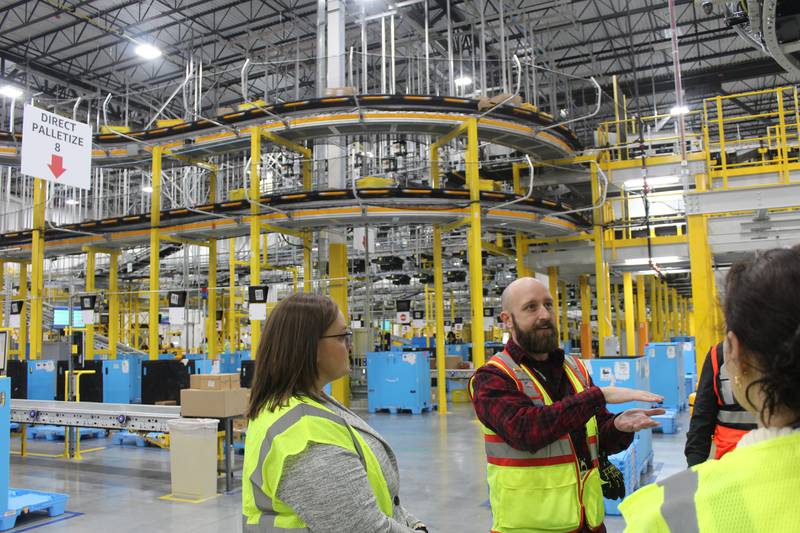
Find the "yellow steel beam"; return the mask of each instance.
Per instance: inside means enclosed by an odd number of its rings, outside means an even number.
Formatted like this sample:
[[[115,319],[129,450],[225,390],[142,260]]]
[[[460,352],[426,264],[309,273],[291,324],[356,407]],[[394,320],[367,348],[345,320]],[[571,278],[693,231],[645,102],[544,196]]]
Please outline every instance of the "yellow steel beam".
[[[606,240],[605,245],[609,247],[617,248],[632,247],[638,247],[647,246],[649,240],[649,244],[656,246],[659,245],[680,244],[688,242],[688,237],[685,235],[674,235],[672,236],[660,236],[652,237],[649,239],[644,237],[640,238]]]
[[[525,263],[525,255],[527,254],[528,246],[524,233],[519,231],[515,233],[516,266],[518,278],[531,276],[532,272]],[[521,194],[521,163],[513,163],[512,168],[513,186],[515,194]]]
[[[470,218],[466,217],[454,221],[450,223],[441,225],[441,233],[447,233],[470,223]]]
[[[560,315],[559,287],[558,276],[558,267],[552,266],[548,268],[548,277],[550,293],[553,299],[553,307],[551,315],[556,326],[559,331],[566,327],[566,323],[562,323]]]
[[[612,287],[613,291],[614,318],[615,332],[617,338],[621,343],[622,339],[621,323],[622,319],[622,311],[620,307],[619,291],[618,284],[614,283]]]
[[[153,190],[151,196],[150,243],[149,286],[148,329],[148,339],[149,360],[158,360],[160,348],[159,343],[159,288],[160,282],[159,278],[160,256],[160,224],[162,177],[162,146],[154,146],[152,152],[152,161],[151,184]]]
[[[261,222],[260,227],[262,230],[274,233],[279,233],[301,239],[304,237],[304,231],[298,230],[293,230]]]
[[[495,255],[508,257],[513,258],[517,256],[513,253],[506,249],[499,247],[497,244],[483,240],[481,244],[486,251]]]
[[[435,224],[433,235],[434,275],[435,321],[436,358],[437,378],[437,394],[438,410],[440,415],[447,415],[447,403],[445,369],[445,342],[444,319],[443,266],[441,236],[442,232],[439,226]]]
[[[346,323],[349,323],[348,288],[348,268],[347,247],[346,243],[341,243],[331,242],[329,245],[329,260],[330,294],[331,298],[335,301],[345,318]],[[349,376],[345,376],[332,383],[331,389],[333,397],[346,406],[350,405],[349,396],[350,398]]]
[[[35,177],[34,182],[33,228],[31,258],[31,268],[32,272],[31,285],[31,315],[30,338],[30,359],[37,359],[41,358],[43,327],[42,313],[44,284],[43,267],[44,259],[44,240],[46,193],[46,182]]]
[[[312,153],[311,149],[298,144],[274,133],[264,130],[262,132],[263,137],[268,141],[282,146],[302,155],[306,159],[312,159]]]
[[[313,273],[312,262],[312,236],[310,230],[306,230],[303,235],[303,291],[308,294],[312,289],[312,277]]]
[[[217,304],[217,273],[218,245],[216,239],[212,238],[208,240],[208,295],[207,302],[206,335],[207,342],[206,344],[207,354],[210,359],[217,359],[219,354],[218,331],[216,324]],[[209,199],[211,203],[217,202],[217,172],[212,172],[210,176],[210,190]]]
[[[585,233],[581,233],[583,234],[560,237],[544,238],[536,238],[524,239],[525,245],[549,244],[553,244],[565,242],[586,241],[592,241],[594,237],[593,234]]]
[[[610,303],[607,291],[608,283],[608,270],[603,251],[603,208],[594,209],[594,244],[596,291],[597,299],[596,303],[598,330],[598,352],[599,356],[605,355],[604,339],[610,335],[610,324],[607,312]],[[592,190],[592,197],[593,203],[598,203],[600,191],[596,165],[592,165],[590,170]]]
[[[703,215],[688,215],[688,225],[692,290],[692,297],[694,309],[697,367],[699,372],[703,365],[703,360],[707,352],[718,340],[715,329],[715,296],[712,291],[713,285],[713,279],[712,260],[709,249],[707,227],[707,218]]]
[[[677,290],[673,288],[670,292],[671,296],[671,303],[672,335],[675,336],[680,335],[680,319],[681,315],[678,303],[678,297]]]
[[[633,287],[632,274],[626,271],[623,275],[623,290],[625,326],[625,355],[630,356],[636,355],[636,333],[634,323],[634,306]]]
[[[579,280],[581,311],[580,338],[581,353],[582,357],[587,359],[592,357],[592,346],[591,309],[591,288],[588,275],[580,275]]]
[[[185,245],[191,245],[201,247],[208,247],[210,243],[203,241],[193,240],[164,234],[160,234],[160,239],[163,241],[167,241]]]
[[[203,168],[212,172],[216,172],[219,170],[219,166],[212,162],[194,158],[184,155],[178,154],[167,148],[162,148],[162,156],[167,156],[176,159],[185,163]]]
[[[658,284],[655,276],[650,278],[650,298],[649,300],[651,313],[650,322],[652,329],[652,337],[653,341],[660,342],[661,340],[660,325],[660,309],[658,303]]]
[[[5,262],[0,259],[0,294],[5,294]],[[5,297],[0,301],[0,325],[5,323],[4,319]]]
[[[480,368],[485,363],[485,353],[483,319],[483,280],[481,226],[479,159],[478,148],[478,130],[476,118],[470,118],[465,121],[467,133],[467,147],[465,164],[466,170],[467,185],[470,192],[470,227],[468,233],[468,247],[470,290],[472,317],[472,357],[475,368]],[[461,130],[457,129],[456,134]]]
[[[647,320],[646,295],[645,280],[645,275],[638,275],[636,281],[637,285],[636,308],[638,327],[638,350],[637,354],[644,354],[644,348],[649,340],[649,336]]]
[[[91,294],[95,293],[96,252],[91,248],[87,253],[85,283],[85,288],[86,292]],[[95,352],[94,345],[94,325],[85,324],[85,359],[93,361]]]
[[[27,359],[27,354],[26,347],[28,343],[28,331],[27,327],[28,311],[29,304],[27,303],[28,293],[28,277],[27,262],[19,264],[20,272],[20,282],[18,296],[22,303],[20,314],[20,323],[18,337],[19,350],[18,357],[21,361]]]
[[[109,346],[109,359],[117,359],[118,353],[117,345],[119,341],[120,309],[120,299],[118,281],[119,257],[121,252],[115,251],[109,255],[109,312],[108,330]]]
[[[260,197],[261,128],[254,128],[251,134],[250,170],[249,198],[251,203],[250,208],[251,215],[250,222],[250,285],[260,285],[260,233],[259,208],[258,204]],[[250,320],[251,358],[256,359],[261,336],[261,320]]]
[[[570,337],[569,332],[568,313],[567,315],[568,307],[568,291],[566,281],[560,281],[559,285],[561,300],[560,306],[561,316],[561,340],[564,342],[569,341]]]
[[[440,137],[434,141],[431,145],[431,150],[437,149],[451,141],[457,137],[463,134],[468,131],[470,124],[473,119],[466,119],[464,122],[452,130],[448,133]],[[475,121],[476,126],[477,128],[477,121]]]
[[[235,310],[235,269],[236,265],[235,254],[235,239],[229,239],[229,283],[228,306],[228,317],[227,321],[228,329],[228,338],[229,350],[232,352],[237,349],[236,334],[236,326],[237,320]]]

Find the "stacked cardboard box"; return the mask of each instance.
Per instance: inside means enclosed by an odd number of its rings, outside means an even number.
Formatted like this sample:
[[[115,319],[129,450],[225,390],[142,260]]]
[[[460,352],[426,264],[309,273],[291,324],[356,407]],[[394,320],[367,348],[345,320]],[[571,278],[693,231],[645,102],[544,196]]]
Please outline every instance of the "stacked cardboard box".
[[[240,388],[240,379],[239,374],[203,374],[190,376],[190,388],[181,391],[181,415],[185,417],[205,417],[220,418],[241,416],[246,412],[249,400],[249,389]]]

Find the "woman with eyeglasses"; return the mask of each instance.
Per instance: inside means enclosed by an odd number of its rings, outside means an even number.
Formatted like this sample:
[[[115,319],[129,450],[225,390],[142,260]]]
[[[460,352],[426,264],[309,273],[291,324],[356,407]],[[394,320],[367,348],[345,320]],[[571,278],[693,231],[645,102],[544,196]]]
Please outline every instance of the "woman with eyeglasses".
[[[428,530],[400,505],[397,459],[390,445],[362,419],[326,394],[323,389],[327,384],[348,374],[351,336],[342,313],[330,298],[313,294],[296,294],[281,301],[269,315],[256,355],[256,369],[250,400],[243,472],[243,532],[378,533],[409,533]]]

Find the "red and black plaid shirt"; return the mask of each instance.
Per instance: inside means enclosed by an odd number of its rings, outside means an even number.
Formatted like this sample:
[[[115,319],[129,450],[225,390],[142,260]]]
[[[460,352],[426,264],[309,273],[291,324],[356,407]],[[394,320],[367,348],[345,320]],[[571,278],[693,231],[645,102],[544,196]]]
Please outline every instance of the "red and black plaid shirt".
[[[612,454],[622,451],[631,444],[634,434],[619,431],[614,426],[614,415],[605,408],[605,400],[601,390],[590,382],[590,388],[576,395],[564,370],[564,352],[558,349],[550,353],[547,361],[540,362],[535,360],[510,339],[505,348],[515,362],[528,368],[544,388],[554,403],[544,407],[534,406],[530,398],[518,389],[515,381],[502,370],[492,365],[486,365],[477,370],[473,379],[473,403],[478,419],[513,448],[534,452],[554,442],[566,434],[570,434],[578,458],[585,464],[591,464],[584,425],[595,415],[598,425],[601,452]],[[601,526],[596,532],[605,533],[605,527]],[[590,531],[588,527],[581,531]]]

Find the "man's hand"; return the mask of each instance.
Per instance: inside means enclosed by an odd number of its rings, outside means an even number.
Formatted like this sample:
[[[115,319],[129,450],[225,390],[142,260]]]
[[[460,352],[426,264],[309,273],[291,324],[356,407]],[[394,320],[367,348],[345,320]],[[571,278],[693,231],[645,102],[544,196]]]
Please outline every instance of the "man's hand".
[[[660,426],[658,422],[649,417],[666,413],[664,408],[656,408],[654,409],[629,409],[616,416],[614,420],[614,427],[620,431],[631,433],[645,429]]]
[[[638,401],[652,403],[659,403],[663,402],[663,397],[650,392],[627,388],[611,386],[601,388],[607,404],[619,404],[634,401]]]

